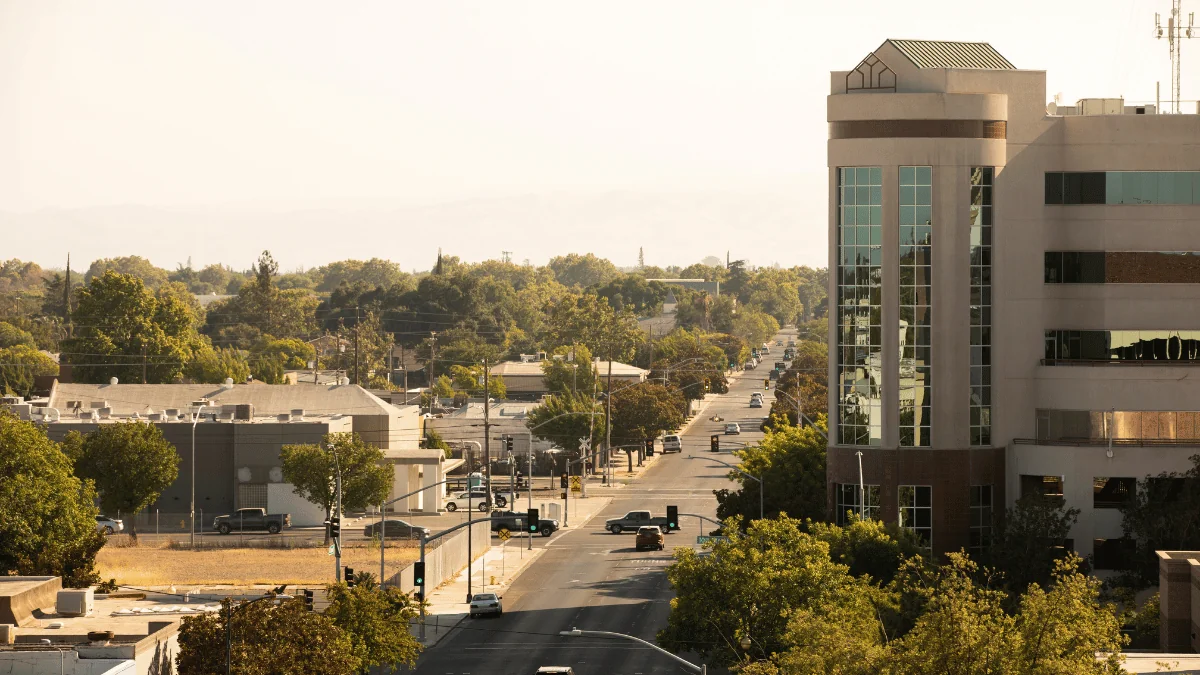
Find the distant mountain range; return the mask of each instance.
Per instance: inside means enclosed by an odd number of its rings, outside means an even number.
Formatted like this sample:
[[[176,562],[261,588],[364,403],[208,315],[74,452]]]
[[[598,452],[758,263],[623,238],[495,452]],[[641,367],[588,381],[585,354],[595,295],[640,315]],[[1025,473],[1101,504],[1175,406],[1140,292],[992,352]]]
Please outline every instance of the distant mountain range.
[[[624,266],[635,264],[640,246],[644,248],[646,265],[688,265],[708,255],[745,259],[756,265],[827,265],[825,206],[819,201],[818,218],[812,218],[813,204],[796,193],[663,193],[613,192],[592,195],[554,194],[472,199],[424,205],[385,205],[363,202],[293,210],[230,206],[208,207],[157,207],[129,205],[0,213],[0,259],[32,260],[45,267],[62,267],[68,251],[80,267],[97,258],[137,254],[171,270],[191,257],[195,267],[218,262],[243,270],[252,264],[261,250],[269,249],[285,271],[316,266],[339,259],[379,257],[396,261],[406,270],[429,270],[439,249],[468,261],[499,259],[508,250],[513,261],[543,264],[554,255],[591,252]]]

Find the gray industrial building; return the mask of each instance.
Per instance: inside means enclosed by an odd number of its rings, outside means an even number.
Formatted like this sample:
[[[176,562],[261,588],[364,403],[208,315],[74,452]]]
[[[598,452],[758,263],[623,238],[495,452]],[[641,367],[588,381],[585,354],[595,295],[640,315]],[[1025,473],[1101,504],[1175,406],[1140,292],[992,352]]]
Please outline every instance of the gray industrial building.
[[[139,519],[139,527],[160,525],[164,529],[176,529],[188,512],[192,479],[191,465],[194,412],[200,415],[194,426],[196,469],[196,506],[209,524],[212,516],[245,507],[260,507],[293,513],[293,525],[317,524],[318,510],[297,497],[283,480],[279,456],[283,445],[319,443],[326,433],[352,432],[383,451],[385,460],[396,467],[392,497],[441,481],[447,467],[440,451],[419,449],[421,417],[417,406],[393,406],[355,385],[280,385],[250,384],[200,385],[80,384],[56,383],[47,400],[13,407],[17,412],[44,425],[51,439],[61,441],[70,430],[86,433],[101,424],[135,420],[155,424],[180,453],[179,477]],[[401,511],[437,511],[444,491],[438,486],[397,505]]]

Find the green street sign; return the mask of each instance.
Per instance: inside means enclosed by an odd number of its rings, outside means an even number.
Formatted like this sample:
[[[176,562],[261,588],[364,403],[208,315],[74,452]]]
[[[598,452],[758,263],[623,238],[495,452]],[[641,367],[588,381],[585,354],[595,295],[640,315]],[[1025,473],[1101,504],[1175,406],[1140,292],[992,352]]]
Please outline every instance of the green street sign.
[[[696,538],[697,545],[702,545],[708,543],[719,543],[728,542],[728,537],[722,536],[708,536],[698,535]]]

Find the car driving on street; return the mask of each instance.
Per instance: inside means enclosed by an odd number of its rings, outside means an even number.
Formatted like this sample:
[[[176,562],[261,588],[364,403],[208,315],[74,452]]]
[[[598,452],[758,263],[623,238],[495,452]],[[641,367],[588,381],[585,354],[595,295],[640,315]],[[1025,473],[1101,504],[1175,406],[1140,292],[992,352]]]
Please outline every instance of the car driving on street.
[[[501,597],[494,593],[480,593],[472,596],[470,604],[469,614],[472,619],[486,614],[501,616],[503,612]]]
[[[396,538],[400,539],[419,538],[427,535],[431,532],[428,528],[412,525],[402,520],[388,519],[383,522],[382,528],[384,537],[388,539]],[[371,538],[380,536],[381,525],[380,521],[375,521],[364,527],[364,537]]]
[[[739,434],[741,433],[739,423],[730,423],[725,425],[724,433],[727,435]]]
[[[669,452],[681,452],[682,448],[680,435],[670,434],[663,437],[663,453],[665,454]]]
[[[635,551],[650,550],[664,550],[665,546],[665,538],[659,526],[643,526],[638,529],[636,536],[635,545]]]
[[[459,510],[469,510],[484,511],[489,510],[492,503],[501,508],[507,506],[507,499],[502,495],[498,494],[494,495],[494,499],[482,488],[476,488],[470,491],[458,493],[448,499],[445,505],[446,510],[452,512]]]

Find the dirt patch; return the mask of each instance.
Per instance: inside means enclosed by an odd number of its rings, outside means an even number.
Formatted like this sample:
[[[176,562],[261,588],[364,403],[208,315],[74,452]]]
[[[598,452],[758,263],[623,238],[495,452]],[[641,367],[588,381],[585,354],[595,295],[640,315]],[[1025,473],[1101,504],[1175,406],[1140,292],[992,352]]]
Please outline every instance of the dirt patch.
[[[263,584],[311,584],[330,583],[333,578],[334,558],[323,548],[271,549],[207,549],[196,551],[164,547],[136,546],[117,547],[105,546],[97,556],[97,567],[102,580],[115,578],[118,584],[133,586],[151,586],[187,584],[219,584],[240,585]],[[367,571],[378,575],[380,551],[374,547],[343,548],[342,564],[358,571]],[[388,546],[386,557],[388,577],[407,566],[419,556],[416,548]]]

